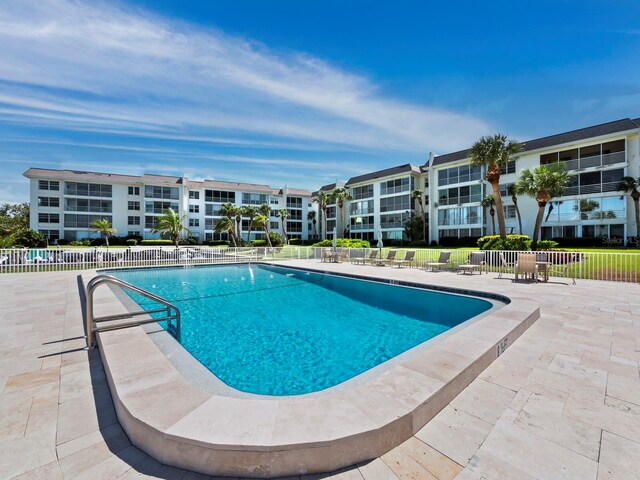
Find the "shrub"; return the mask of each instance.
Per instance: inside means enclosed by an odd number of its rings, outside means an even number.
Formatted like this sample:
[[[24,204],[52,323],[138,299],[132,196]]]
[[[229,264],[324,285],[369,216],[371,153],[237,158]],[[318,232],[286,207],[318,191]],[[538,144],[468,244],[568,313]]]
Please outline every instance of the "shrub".
[[[478,247],[482,250],[504,250],[527,251],[531,250],[531,238],[525,235],[517,235],[507,235],[505,239],[503,239],[498,235],[485,236],[478,239],[477,242]]]
[[[198,239],[192,236],[190,236],[188,237],[179,239],[179,244],[182,245],[197,245],[198,243]]]
[[[556,241],[559,247],[587,248],[595,247],[598,248],[602,248],[604,245],[603,241],[601,237],[578,237],[570,238],[558,237],[551,240]]]
[[[539,240],[536,245],[536,249],[541,251],[546,250],[550,250],[554,249],[558,246],[558,242],[551,240]]]
[[[70,242],[70,245],[73,246],[86,246],[84,247],[91,246],[91,244],[92,240],[87,238],[80,240],[75,240]]]
[[[210,246],[229,246],[230,244],[230,242],[229,241],[221,240],[212,240],[208,242],[209,247]]]
[[[438,242],[434,240],[433,239],[430,243],[430,247],[438,247]]]
[[[300,239],[296,238],[291,238],[293,239],[289,239],[289,245],[300,245]]]
[[[423,240],[418,240],[420,241],[413,241],[408,243],[408,246],[413,247],[421,247],[426,248],[429,244],[428,242]]]
[[[22,229],[12,234],[2,238],[1,246],[4,248],[33,248],[46,246],[46,240],[44,236],[38,232],[31,229]]]
[[[63,238],[59,238],[61,239],[57,239],[55,243],[56,245],[63,246],[68,245],[68,240]]]
[[[341,238],[336,239],[336,246],[340,248],[370,248],[370,243],[366,240],[355,239]],[[318,247],[332,247],[334,242],[330,239],[315,243],[311,246]]]
[[[276,232],[271,232],[273,231],[269,232],[269,238],[273,247],[282,245],[283,241],[283,237],[279,234]]]
[[[136,239],[127,239],[126,241],[126,245],[131,246],[136,246],[138,242],[137,241]]]
[[[478,245],[479,237],[462,237],[462,238],[450,236],[439,237],[439,245],[447,247],[474,247]]]
[[[257,239],[250,242],[250,245],[254,247],[263,247],[267,246],[267,241],[265,240]]]
[[[153,246],[172,246],[174,245],[172,241],[171,240],[159,239],[145,239],[147,240],[143,240],[139,243],[142,245]]]

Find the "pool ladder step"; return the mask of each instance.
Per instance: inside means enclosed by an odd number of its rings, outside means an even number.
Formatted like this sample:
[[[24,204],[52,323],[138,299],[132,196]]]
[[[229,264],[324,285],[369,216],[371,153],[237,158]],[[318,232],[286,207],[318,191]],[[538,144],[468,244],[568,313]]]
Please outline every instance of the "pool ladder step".
[[[100,332],[126,328],[164,321],[168,322],[167,331],[179,341],[180,337],[180,311],[175,305],[163,298],[110,275],[101,274],[88,281],[86,288],[86,328],[87,348],[93,348],[95,344],[95,333]],[[163,305],[163,307],[149,310],[143,310],[99,317],[94,317],[93,304],[93,296],[96,288],[104,284],[113,284],[124,290],[130,291]],[[150,314],[165,313],[164,317],[139,319],[127,322],[108,323]]]

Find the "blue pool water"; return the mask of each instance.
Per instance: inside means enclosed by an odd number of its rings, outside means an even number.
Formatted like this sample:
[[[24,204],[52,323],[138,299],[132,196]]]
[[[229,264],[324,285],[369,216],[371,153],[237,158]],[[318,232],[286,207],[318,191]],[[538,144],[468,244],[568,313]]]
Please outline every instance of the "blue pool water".
[[[165,298],[177,305],[182,314],[181,345],[222,381],[238,390],[265,395],[297,395],[321,390],[341,383],[491,308],[491,303],[482,299],[357,280],[266,265],[227,265],[199,267],[119,270],[108,273]],[[148,300],[131,295],[142,307],[152,307]]]

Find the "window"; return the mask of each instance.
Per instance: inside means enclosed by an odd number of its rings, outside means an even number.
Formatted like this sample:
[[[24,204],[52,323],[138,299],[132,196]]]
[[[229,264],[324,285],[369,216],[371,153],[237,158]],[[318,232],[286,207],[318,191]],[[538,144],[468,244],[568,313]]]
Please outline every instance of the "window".
[[[131,237],[136,236],[141,236],[141,232],[137,230],[128,230],[127,236]]]
[[[477,184],[475,185],[471,185],[460,187],[452,187],[438,190],[438,201],[440,206],[453,205],[480,202],[482,199],[482,190],[481,185]]]
[[[140,195],[140,187],[134,186],[129,186],[128,189],[128,195]]]
[[[380,184],[380,195],[387,195],[409,191],[413,190],[414,179],[409,177],[397,179],[387,181]]]
[[[357,230],[370,230],[374,229],[374,216],[365,216],[363,217],[352,217],[350,220],[350,230],[354,231]],[[311,227],[308,228],[311,230]]]
[[[594,171],[577,174],[570,177],[570,182],[566,188],[562,195],[565,196],[583,194],[593,194],[611,192],[617,191],[617,187],[621,179],[624,175],[624,169],[614,169],[610,170]]]
[[[189,205],[189,213],[199,213],[199,205]]]
[[[511,196],[509,192],[509,190],[513,184],[514,183],[509,183],[505,184],[500,184],[499,187],[501,197],[507,197]]]
[[[60,223],[60,218],[59,214],[39,213],[38,218],[38,222],[41,223],[56,223],[54,224]]]
[[[112,201],[110,200],[87,199],[81,198],[65,198],[65,211],[87,212],[91,212],[112,213]]]
[[[59,182],[57,181],[39,180],[39,190],[59,191]]]
[[[133,211],[140,211],[140,202],[138,201],[128,201],[128,210]]]
[[[136,216],[128,216],[128,225],[140,225],[140,217]]]
[[[373,184],[357,187],[351,188],[351,195],[355,201],[356,200],[374,197]]]
[[[517,215],[516,214],[516,209],[514,205],[505,205],[504,208],[505,215],[505,219],[515,219]]]
[[[438,225],[456,225],[481,224],[480,219],[481,207],[477,206],[473,206],[469,207],[438,209]]]
[[[248,193],[242,193],[242,203],[245,205],[260,205],[267,202],[268,195],[264,194]]]
[[[57,197],[38,197],[38,206],[41,207],[59,207],[60,205],[60,199]]]
[[[334,218],[336,217],[337,207],[334,205],[327,207],[327,218]]]
[[[199,219],[195,218],[190,218],[189,221],[189,226],[192,227],[199,227]]]
[[[374,200],[365,200],[363,201],[352,201],[349,206],[350,211],[350,215],[366,215],[374,212]]]
[[[480,166],[462,165],[463,166],[449,168],[438,171],[438,185],[441,186],[480,180],[482,174],[482,170]]]
[[[294,209],[290,210],[289,211],[289,215],[288,219],[291,220],[302,220],[302,210]]]
[[[300,222],[295,222],[287,221],[287,231],[288,233],[293,232],[302,232],[302,223]]]
[[[64,228],[89,228],[92,222],[99,220],[106,220],[109,222],[113,221],[111,216],[92,215],[84,214],[64,214]]]
[[[199,195],[199,193],[201,192],[197,191],[190,190],[189,193],[189,199],[196,199],[196,200],[200,198]]]
[[[39,231],[46,239],[50,241],[56,240],[60,239],[59,230],[41,229],[40,229]]]
[[[171,209],[175,212],[179,212],[179,206],[177,202],[150,201],[146,201],[145,204],[145,212],[148,213],[163,214],[164,210]]]
[[[403,195],[401,196],[396,196],[384,198],[380,199],[380,212],[394,211],[401,210],[411,210],[411,200],[410,195]]]
[[[280,223],[276,221],[270,221],[269,224],[269,228],[272,230],[276,230],[280,228]]]
[[[300,197],[287,197],[287,201],[286,202],[287,208],[302,209],[302,198]]]
[[[206,218],[205,221],[205,230],[214,230],[215,221],[211,218]]]
[[[540,156],[540,164],[542,165],[559,162],[562,162],[567,170],[573,170],[605,166],[625,162],[625,140],[617,140],[615,141],[590,145],[578,148],[545,154]]]
[[[502,175],[514,173],[516,172],[516,160],[512,160],[507,162],[507,164],[502,166],[500,170],[500,171]]]
[[[399,228],[404,228],[405,221],[409,218],[409,214],[406,212],[402,213],[388,214],[380,215],[380,224],[382,229]]]
[[[175,200],[179,199],[179,190],[177,187],[151,186],[147,185],[145,188],[145,197],[149,198],[166,199],[171,199]]]
[[[271,197],[269,202],[271,205],[275,205],[279,204],[279,199],[276,197]]]
[[[208,202],[225,203],[229,202],[231,203],[235,203],[235,192],[228,191],[212,190],[205,190],[205,201]]]
[[[220,205],[205,204],[205,215],[208,216],[216,216],[220,215]]]
[[[145,216],[145,228],[150,229],[151,229],[155,228],[156,220],[157,217],[151,216]]]
[[[65,194],[67,195],[101,197],[112,197],[112,185],[96,184],[88,183],[66,182],[65,187]]]

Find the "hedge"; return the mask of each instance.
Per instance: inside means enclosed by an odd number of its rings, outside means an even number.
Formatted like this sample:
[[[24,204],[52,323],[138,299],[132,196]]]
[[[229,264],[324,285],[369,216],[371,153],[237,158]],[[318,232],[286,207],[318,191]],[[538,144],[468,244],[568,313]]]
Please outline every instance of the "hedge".
[[[531,250],[531,238],[525,235],[507,235],[505,239],[503,239],[498,235],[492,235],[479,238],[476,243],[481,250],[505,250],[526,251]]]
[[[370,243],[366,240],[355,239],[341,238],[336,239],[336,246],[340,248],[370,248]],[[313,244],[314,247],[333,247],[333,240],[327,239],[320,242]]]
[[[174,244],[171,240],[157,239],[149,239],[147,240],[143,240],[139,243],[142,245],[157,246],[174,246]]]

